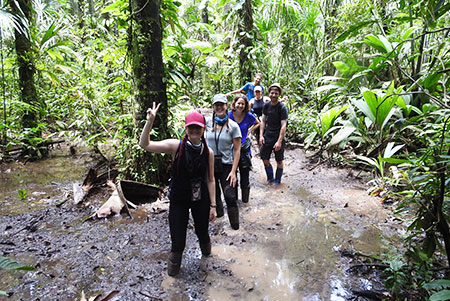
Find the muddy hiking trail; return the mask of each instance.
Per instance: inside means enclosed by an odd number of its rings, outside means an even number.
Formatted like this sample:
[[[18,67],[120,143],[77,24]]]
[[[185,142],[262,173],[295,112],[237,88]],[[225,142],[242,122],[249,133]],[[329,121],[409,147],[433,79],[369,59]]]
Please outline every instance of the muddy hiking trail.
[[[376,198],[368,196],[364,184],[348,170],[328,168],[323,164],[309,171],[310,163],[302,149],[287,150],[283,180],[280,186],[266,185],[262,162],[254,155],[252,162],[250,203],[239,202],[240,216],[240,230],[231,230],[227,215],[210,224],[212,243],[212,257],[203,261],[192,225],[188,227],[187,241],[180,274],[174,278],[167,276],[166,262],[170,247],[168,212],[163,210],[155,215],[148,206],[143,205],[132,211],[133,219],[124,214],[104,219],[84,221],[108,196],[108,190],[102,189],[90,196],[84,207],[74,206],[70,200],[57,207],[65,198],[70,198],[72,183],[81,179],[94,160],[88,152],[72,155],[63,148],[53,153],[51,158],[38,162],[1,164],[0,255],[37,268],[35,272],[11,271],[0,270],[0,289],[9,293],[10,297],[0,297],[6,300],[79,300],[83,293],[87,298],[119,291],[114,300],[349,300],[355,290],[383,289],[375,273],[358,274],[349,271],[352,259],[342,256],[344,250],[376,255],[381,252],[382,239],[396,237],[403,227]],[[27,192],[24,199],[18,198],[18,188]]]

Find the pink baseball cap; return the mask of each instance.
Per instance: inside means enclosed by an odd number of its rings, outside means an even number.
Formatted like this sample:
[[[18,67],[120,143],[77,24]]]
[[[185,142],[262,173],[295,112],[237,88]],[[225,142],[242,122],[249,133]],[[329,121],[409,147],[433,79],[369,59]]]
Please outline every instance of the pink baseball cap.
[[[205,120],[203,115],[197,112],[192,112],[185,116],[185,126],[193,125],[197,125],[203,127],[201,128],[205,128],[206,127]]]

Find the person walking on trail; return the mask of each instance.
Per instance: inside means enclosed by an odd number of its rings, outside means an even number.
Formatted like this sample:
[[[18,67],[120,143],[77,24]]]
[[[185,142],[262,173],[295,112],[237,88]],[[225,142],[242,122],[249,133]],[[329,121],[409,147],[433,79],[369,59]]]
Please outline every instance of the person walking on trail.
[[[234,121],[229,119],[227,109],[227,97],[223,94],[218,94],[213,97],[213,113],[212,118],[207,120],[206,140],[208,144],[212,149],[214,153],[214,172],[216,187],[216,194],[215,199],[217,207],[217,216],[220,217],[224,215],[224,210],[221,198],[221,189],[227,205],[227,210],[228,216],[232,229],[239,230],[239,212],[237,204],[236,191],[237,180],[236,173],[240,157],[241,141],[241,133],[238,124]]]
[[[267,183],[280,184],[283,172],[283,166],[285,143],[285,137],[288,115],[288,111],[285,105],[281,102],[279,100],[282,90],[280,84],[274,83],[268,88],[269,94],[270,102],[265,103],[263,109],[263,114],[261,118],[260,133],[260,156],[263,161],[264,166],[267,177]],[[276,173],[274,179],[273,169],[270,163],[270,156],[273,149],[277,166]]]
[[[255,97],[254,90],[255,86],[260,86],[262,90],[262,96],[264,93],[264,88],[261,83],[262,78],[262,74],[260,73],[255,73],[254,80],[254,82],[249,82],[245,84],[242,88],[232,91],[226,94],[226,96],[229,96],[233,94],[242,93],[246,93],[247,100],[250,100]]]
[[[240,179],[242,202],[247,203],[249,202],[250,187],[249,174],[252,166],[251,161],[251,143],[250,136],[252,132],[257,130],[259,126],[259,122],[253,114],[249,112],[249,104],[244,94],[237,94],[234,99],[231,106],[231,110],[228,117],[238,123],[241,133],[241,147],[240,158],[238,166],[240,175]]]
[[[214,155],[212,149],[208,147],[204,135],[206,125],[205,118],[200,113],[192,112],[185,117],[185,127],[186,135],[181,141],[176,139],[168,139],[160,141],[150,141],[150,132],[160,105],[153,103],[153,107],[147,110],[146,122],[140,137],[139,146],[152,153],[164,153],[172,155],[173,162],[172,176],[169,191],[170,206],[169,211],[169,224],[171,240],[171,251],[168,258],[168,275],[175,276],[179,273],[186,240],[186,233],[189,217],[189,208],[193,217],[195,232],[198,238],[202,255],[206,257],[211,254],[211,242],[208,230],[209,221],[214,221],[216,217],[214,163]]]

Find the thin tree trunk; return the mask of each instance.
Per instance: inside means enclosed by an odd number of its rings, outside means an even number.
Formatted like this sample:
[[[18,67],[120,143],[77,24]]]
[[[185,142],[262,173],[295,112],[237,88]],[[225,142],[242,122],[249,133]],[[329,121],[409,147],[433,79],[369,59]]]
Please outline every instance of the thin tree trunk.
[[[248,56],[249,51],[253,44],[252,37],[253,39],[253,24],[252,11],[251,0],[245,0],[243,4],[242,12],[243,22],[243,26],[240,26],[240,30],[241,34],[239,40],[243,48],[240,49],[239,60],[241,77],[250,80],[253,72],[257,70],[251,70],[251,62]]]
[[[410,27],[413,27],[412,8],[411,9],[412,5],[413,5],[412,0],[409,5],[409,15],[411,19],[410,22]],[[415,74],[415,69],[414,60],[411,60],[411,75],[414,76]],[[411,56],[415,55],[414,54],[414,48],[415,44],[414,43],[414,39],[411,39]]]
[[[421,71],[423,59],[423,52],[425,44],[426,34],[423,34],[421,38],[418,53],[419,51],[419,55],[417,59],[417,64],[415,70],[415,72],[412,77],[415,79],[419,78],[418,77],[418,75]],[[424,25],[423,33],[425,33],[428,29],[427,24]]]
[[[132,63],[132,69],[134,82],[135,118],[137,126],[141,129],[145,123],[146,113],[147,108],[151,107],[153,102],[162,103],[154,124],[154,128],[157,133],[151,139],[160,140],[166,138],[168,133],[167,120],[168,114],[166,90],[166,85],[163,81],[164,72],[162,54],[162,27],[160,17],[160,0],[130,0],[131,17],[130,40],[130,52]],[[167,160],[162,156],[153,156],[146,152],[134,159],[136,171],[148,182],[155,183],[165,183],[168,178]],[[150,172],[153,168],[154,172]]]
[[[203,9],[202,10],[202,19],[203,23],[208,24],[209,24],[209,20],[208,9],[209,1],[206,1],[204,5],[205,5]]]
[[[81,30],[85,25],[84,18],[85,20],[85,15],[84,11],[85,7],[85,0],[78,0],[78,21],[79,19],[78,25]],[[83,39],[84,41],[84,38]]]

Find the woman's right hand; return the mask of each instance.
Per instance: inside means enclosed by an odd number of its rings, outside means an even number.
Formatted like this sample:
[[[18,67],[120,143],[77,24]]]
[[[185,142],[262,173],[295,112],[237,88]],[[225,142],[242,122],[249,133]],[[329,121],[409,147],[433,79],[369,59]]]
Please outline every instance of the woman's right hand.
[[[148,108],[147,111],[146,119],[149,121],[154,120],[156,116],[158,109],[159,111],[160,103],[156,105],[155,101],[154,103],[153,101],[153,108]]]

